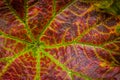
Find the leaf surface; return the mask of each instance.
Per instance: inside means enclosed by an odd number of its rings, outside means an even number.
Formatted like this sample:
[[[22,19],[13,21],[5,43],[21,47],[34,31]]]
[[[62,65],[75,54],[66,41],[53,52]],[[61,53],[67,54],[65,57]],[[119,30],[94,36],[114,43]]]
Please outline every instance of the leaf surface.
[[[94,7],[92,3],[83,2],[79,0],[1,0],[0,3],[0,80],[58,80],[115,80],[120,80],[120,34],[119,32],[120,20],[119,16],[117,16],[98,10]]]

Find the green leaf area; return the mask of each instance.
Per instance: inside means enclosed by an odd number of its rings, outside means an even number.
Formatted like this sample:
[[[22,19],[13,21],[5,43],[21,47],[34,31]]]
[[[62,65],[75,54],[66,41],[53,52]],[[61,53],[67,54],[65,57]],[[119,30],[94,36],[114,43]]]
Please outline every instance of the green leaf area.
[[[99,10],[95,7],[96,3],[86,2],[81,1],[83,0],[0,0],[0,80],[120,80],[120,27],[120,17],[115,15],[108,12],[104,12]]]

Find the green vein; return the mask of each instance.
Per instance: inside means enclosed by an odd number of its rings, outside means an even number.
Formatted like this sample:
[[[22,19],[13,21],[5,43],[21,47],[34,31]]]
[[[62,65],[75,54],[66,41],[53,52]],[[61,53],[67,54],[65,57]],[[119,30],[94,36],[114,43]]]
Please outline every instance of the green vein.
[[[56,0],[53,0],[53,7],[52,7],[53,9],[52,14],[53,12],[52,16],[56,15]]]
[[[24,22],[17,13],[12,7],[10,4],[9,0],[4,0],[4,1],[7,5],[9,9],[16,17],[16,18],[20,20],[20,22],[24,23]]]
[[[39,40],[40,38],[44,33],[50,25],[54,19],[55,18],[55,14],[48,22],[44,27],[42,31],[38,37]]]
[[[32,41],[34,41],[35,40],[33,35],[29,27],[27,22],[25,22],[25,28],[27,31],[27,32],[29,35]]]
[[[71,0],[71,2],[70,2],[59,10],[57,13],[58,14],[59,14],[65,10],[67,8],[74,4],[77,0]]]
[[[25,12],[24,16],[24,20],[25,28],[27,31],[27,32],[32,40],[33,41],[34,41],[34,37],[28,25],[28,3],[27,5],[28,0],[25,0],[24,5]]]
[[[3,68],[0,74],[0,78],[3,76],[1,75],[5,75],[4,74],[8,69],[9,67],[15,59],[10,58],[12,59],[10,60],[9,60],[4,68],[4,70]]]
[[[38,56],[36,56],[37,61],[36,59],[37,62],[36,67],[36,75],[34,79],[35,80],[41,80],[40,75],[40,61],[41,57],[40,53],[41,51],[39,49],[35,48],[35,50],[31,51]],[[36,51],[36,49],[37,49],[37,50]]]
[[[3,68],[0,74],[0,78],[3,77],[1,76],[5,74],[4,73],[8,70],[9,66],[13,63],[14,60],[20,56],[25,54],[31,50],[31,48],[30,47],[26,47],[25,49],[17,54],[16,54],[13,56],[8,58],[7,57],[5,61],[7,61],[7,63],[4,68],[4,70]]]
[[[6,61],[12,57],[3,57],[5,58],[0,58],[0,62],[2,62]]]
[[[86,80],[94,80],[92,78],[86,75],[81,74],[78,72],[72,72],[72,74],[74,74],[80,77],[82,76],[82,78],[84,78]]]
[[[46,30],[50,25],[56,16],[56,0],[53,0],[53,4],[52,9],[53,7],[52,13],[52,17],[51,18],[48,22],[44,27],[42,31],[38,36],[38,41],[42,35],[43,35]]]
[[[72,45],[78,44],[79,45],[92,47],[97,48],[99,48],[106,51],[110,51],[108,52],[119,54],[119,53],[111,50],[103,47],[102,45],[98,45],[90,43],[79,42],[71,41],[73,42],[69,42],[61,44],[51,45],[52,46],[47,45],[44,47],[50,49],[62,47]]]
[[[98,48],[102,50],[107,51],[110,55],[110,56],[113,60],[115,62],[119,64],[119,63],[112,55],[112,53],[119,54],[119,52],[113,51],[109,49],[103,47],[103,45],[97,45],[89,43],[79,42],[74,42],[73,40],[73,42],[61,44],[56,45],[52,46],[46,46],[44,47],[50,49],[57,48],[64,47],[77,44],[82,46],[86,46],[93,47],[93,49],[97,49]]]
[[[78,75],[80,76],[78,77],[81,77],[85,79],[88,79],[89,78],[89,80],[92,80],[87,76],[82,74],[84,73],[82,73],[78,72],[80,73],[72,71],[65,66],[65,65],[61,63],[50,54],[46,52],[42,49],[41,50],[45,56],[46,56],[52,60],[50,61],[53,61],[56,65],[61,67],[64,71],[66,71],[68,75],[69,75],[72,80],[75,80],[73,78],[73,74]]]
[[[53,9],[52,13],[53,13],[51,18],[48,22],[44,27],[41,33],[39,34],[38,39],[39,40],[41,36],[42,36],[47,29],[54,20],[54,18],[64,10],[70,6],[78,0],[73,0],[69,3],[67,4],[69,5],[67,5],[62,8],[57,12],[56,12],[55,8],[56,10],[56,0],[53,0]]]
[[[5,38],[9,38],[18,42],[20,42],[26,44],[32,44],[30,42],[23,40],[20,39],[16,37],[10,35],[3,32],[0,32],[0,36],[4,36]]]
[[[24,6],[25,12],[25,17],[24,15],[25,19],[24,17],[25,21],[22,19],[12,7],[10,4],[11,3],[7,0],[4,0],[7,5],[9,9],[15,16],[18,20],[24,24],[26,31],[27,29],[27,34],[29,35],[32,40],[34,40],[33,36],[29,27],[28,26],[27,20],[28,16],[27,15],[28,11],[27,8],[28,8],[27,1],[29,0],[25,0]]]

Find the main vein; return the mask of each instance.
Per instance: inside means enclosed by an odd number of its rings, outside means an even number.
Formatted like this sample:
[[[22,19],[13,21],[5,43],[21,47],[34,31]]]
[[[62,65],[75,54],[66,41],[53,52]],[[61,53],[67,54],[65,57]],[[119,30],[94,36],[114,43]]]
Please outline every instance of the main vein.
[[[29,0],[25,0],[24,5],[25,12],[24,17],[24,19],[21,18],[17,13],[15,9],[11,6],[9,1],[5,0],[4,0],[7,5],[9,9],[15,16],[21,23],[23,23],[27,32],[27,33],[31,39],[31,40],[35,40],[34,39],[33,35],[28,25],[28,6],[27,1]]]
[[[65,46],[76,45],[74,44],[79,45],[83,46],[81,45],[86,46],[97,48],[99,48],[103,50],[110,51],[108,52],[119,54],[119,53],[106,48],[102,45],[98,45],[90,43],[79,42],[73,41],[72,42],[68,42],[59,44],[51,45],[52,46],[46,45],[45,48],[51,49],[55,48],[59,48]]]
[[[0,36],[4,36],[5,38],[9,38],[16,41],[16,42],[27,43],[25,44],[30,44],[30,42],[23,40],[20,39],[10,35],[3,32],[0,32]]]
[[[29,35],[32,40],[33,41],[34,41],[34,37],[28,25],[28,3],[27,5],[28,0],[25,0],[24,5],[25,12],[24,17],[24,21],[25,27]]]
[[[14,55],[15,56],[9,57],[8,57],[5,59],[3,59],[8,62],[7,63],[4,68],[4,70],[3,68],[0,74],[0,78],[3,76],[10,66],[14,61],[14,60],[20,56],[24,55],[25,54],[31,50],[32,49],[27,46],[28,47],[24,48],[24,50],[20,52],[19,53]],[[3,60],[2,60],[2,61],[3,61]]]
[[[40,75],[40,61],[41,57],[40,52],[41,52],[39,48],[38,50],[37,48],[32,52],[37,55],[36,58],[37,63],[36,66],[36,75],[34,79],[35,80],[41,80]]]
[[[90,80],[92,79],[80,72],[79,73],[71,70],[66,67],[66,66],[56,59],[50,54],[47,52],[45,52],[42,48],[41,52],[42,50],[43,54],[49,58],[50,58],[50,60],[54,62],[57,66],[61,67],[64,71],[66,71],[70,78],[74,80],[73,77],[73,75],[76,75],[85,79],[86,79],[90,78],[88,79]]]
[[[54,18],[64,10],[77,1],[78,0],[73,0],[61,9],[57,12],[56,11],[56,0],[53,0],[53,9],[52,14],[53,12],[52,16],[48,22],[44,27],[40,34],[38,35],[38,39],[42,38],[41,37],[45,32],[54,20]]]

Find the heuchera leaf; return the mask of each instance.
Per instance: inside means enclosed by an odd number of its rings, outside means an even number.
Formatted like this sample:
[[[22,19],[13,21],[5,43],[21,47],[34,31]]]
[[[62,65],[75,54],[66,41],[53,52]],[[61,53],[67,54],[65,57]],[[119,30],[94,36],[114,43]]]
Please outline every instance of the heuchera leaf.
[[[119,33],[120,20],[119,16],[116,16],[96,9],[93,5],[93,3],[82,2],[81,0],[0,0],[0,80],[120,80],[120,31]]]

